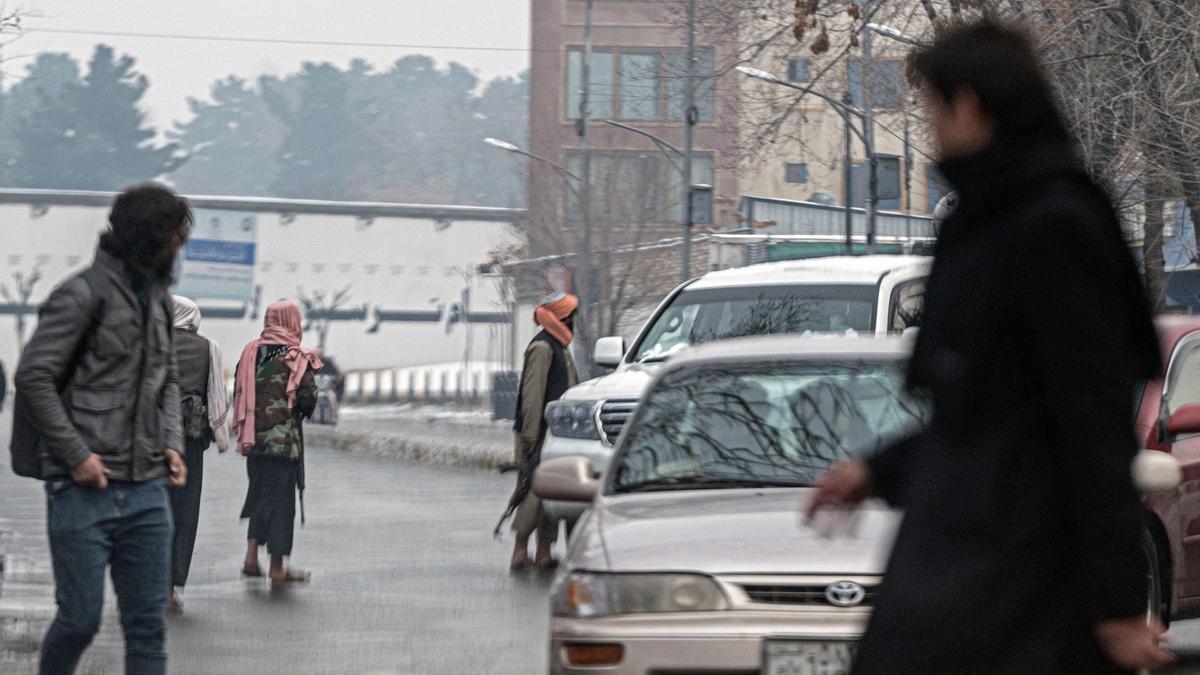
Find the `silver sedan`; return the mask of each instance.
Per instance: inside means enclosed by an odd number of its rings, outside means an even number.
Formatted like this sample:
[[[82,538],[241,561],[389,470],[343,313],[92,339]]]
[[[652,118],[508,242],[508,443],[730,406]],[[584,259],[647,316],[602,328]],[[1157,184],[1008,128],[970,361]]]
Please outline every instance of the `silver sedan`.
[[[593,502],[571,539],[568,556],[554,581],[550,668],[553,673],[677,673],[795,675],[844,673],[848,670],[855,640],[863,630],[899,517],[878,503],[858,513],[854,522],[826,524],[844,526],[844,533],[820,531],[799,522],[798,508],[812,483],[832,462],[873,451],[924,423],[925,408],[903,393],[901,368],[906,350],[901,340],[807,339],[792,337],[736,340],[700,347],[669,362],[655,380],[621,440],[605,478],[597,478],[585,458],[565,458],[544,462],[535,479],[535,491],[546,498]]]

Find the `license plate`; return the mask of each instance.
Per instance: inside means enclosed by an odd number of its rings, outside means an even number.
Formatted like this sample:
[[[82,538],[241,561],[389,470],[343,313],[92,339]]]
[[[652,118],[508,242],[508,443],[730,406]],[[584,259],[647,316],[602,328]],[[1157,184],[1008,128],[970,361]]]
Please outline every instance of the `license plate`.
[[[845,675],[849,672],[854,652],[854,643],[849,641],[834,641],[769,640],[765,641],[763,675]]]

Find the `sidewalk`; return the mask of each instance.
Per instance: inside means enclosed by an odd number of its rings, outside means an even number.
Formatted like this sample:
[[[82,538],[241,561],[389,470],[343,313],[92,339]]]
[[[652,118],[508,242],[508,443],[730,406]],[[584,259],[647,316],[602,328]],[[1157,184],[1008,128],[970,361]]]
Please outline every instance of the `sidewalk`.
[[[362,452],[436,466],[496,470],[501,463],[511,461],[513,454],[511,422],[492,420],[489,411],[427,405],[388,405],[380,406],[343,407],[339,426],[327,426],[310,423],[305,425],[306,441],[345,451]]]

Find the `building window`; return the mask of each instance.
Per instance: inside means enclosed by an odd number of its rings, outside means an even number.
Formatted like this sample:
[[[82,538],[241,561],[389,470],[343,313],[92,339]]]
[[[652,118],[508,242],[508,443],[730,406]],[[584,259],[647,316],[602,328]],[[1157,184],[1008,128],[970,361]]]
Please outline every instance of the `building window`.
[[[889,185],[894,180],[898,181],[901,172],[900,158],[895,156],[878,155],[877,174],[877,189],[880,196],[878,200],[878,210],[900,210],[901,204],[899,185]],[[852,167],[852,183],[851,204],[866,208],[869,196],[869,171],[865,162],[853,162]],[[883,195],[897,195],[895,197]]]
[[[806,163],[787,163],[785,166],[786,182],[800,184],[809,182],[808,167]]]
[[[687,66],[686,51],[673,51],[668,53],[667,61],[668,99],[667,120],[683,120],[685,111]],[[695,71],[697,79],[694,100],[698,113],[698,121],[703,122],[712,121],[714,106],[713,72],[714,66],[714,58],[712,50],[697,50]]]
[[[789,61],[788,70],[788,79],[793,82],[806,83],[811,81],[810,68],[810,61],[806,58],[796,58]]]
[[[592,151],[590,174],[591,193],[590,198],[592,223],[618,226],[629,225],[674,223],[682,221],[683,184],[679,171],[659,153],[645,153],[633,151]],[[713,184],[713,157],[707,153],[698,153],[693,158],[693,182],[699,184]],[[567,222],[575,225],[581,221],[581,210],[578,195],[568,189],[566,205]],[[583,171],[582,153],[573,152],[567,155],[566,167],[574,174],[581,175]]]
[[[588,99],[589,117],[595,119],[613,118],[614,106],[614,54],[595,50],[592,55],[591,70],[589,76]],[[567,100],[568,118],[579,118],[582,89],[583,51],[573,50],[568,55]]]
[[[945,194],[952,190],[946,180],[941,175],[934,164],[927,164],[925,173],[926,177],[927,199],[927,212],[932,214],[937,204]]]
[[[871,89],[873,108],[893,110],[900,108],[903,100],[902,69],[900,61],[890,60],[877,60],[872,63],[870,76],[873,82]],[[848,63],[848,76],[852,105],[858,107],[862,106],[862,61],[855,59]]]
[[[626,49],[594,49],[590,76],[589,101],[590,117],[594,119],[616,118],[634,121],[683,121],[687,66],[685,52],[630,48]],[[697,51],[695,102],[701,122],[713,120],[714,100],[713,50]],[[568,52],[567,75],[566,118],[578,119],[582,80],[583,50],[573,49]]]
[[[660,99],[659,88],[661,55],[657,53],[621,53],[619,60],[620,70],[618,80],[619,84],[620,118],[630,120],[652,120],[660,118]]]

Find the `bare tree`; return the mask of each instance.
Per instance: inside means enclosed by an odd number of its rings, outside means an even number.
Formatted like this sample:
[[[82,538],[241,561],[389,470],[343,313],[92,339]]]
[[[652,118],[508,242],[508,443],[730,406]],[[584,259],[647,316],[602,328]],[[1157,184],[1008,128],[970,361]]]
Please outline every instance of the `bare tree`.
[[[348,285],[338,290],[316,290],[306,293],[302,287],[297,289],[297,297],[302,307],[307,324],[304,330],[316,330],[318,337],[318,349],[325,350],[329,330],[336,311],[347,304],[351,291],[352,286]]]
[[[0,295],[11,307],[12,312],[16,318],[17,346],[19,352],[25,345],[26,317],[35,313],[36,309],[29,303],[35,288],[41,279],[40,265],[36,265],[29,273],[16,272],[12,274],[13,281],[12,285],[0,284]]]

